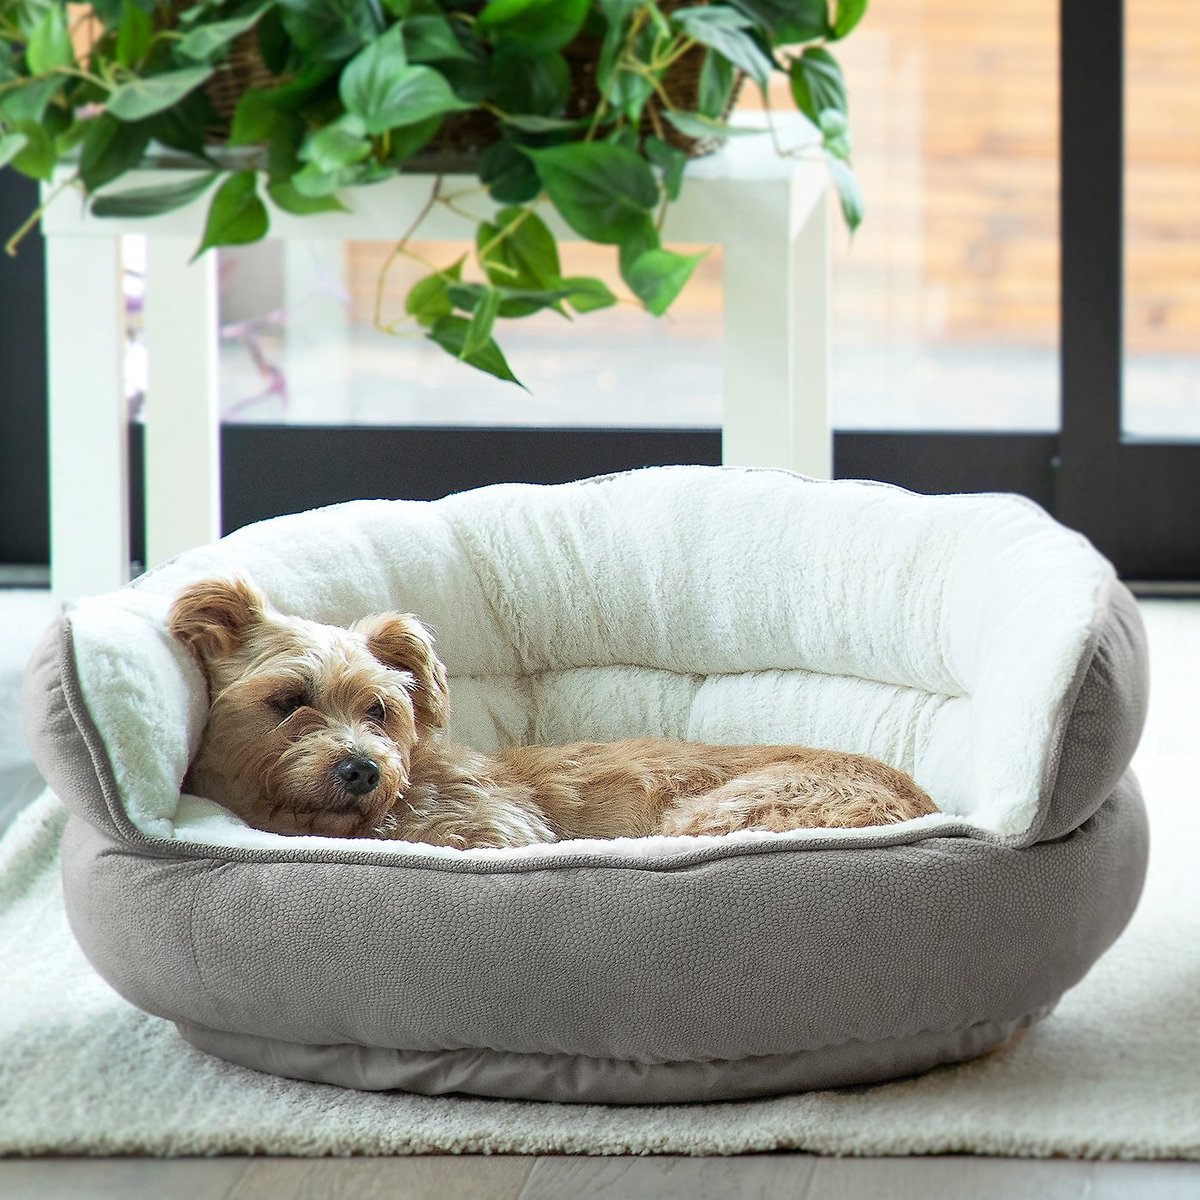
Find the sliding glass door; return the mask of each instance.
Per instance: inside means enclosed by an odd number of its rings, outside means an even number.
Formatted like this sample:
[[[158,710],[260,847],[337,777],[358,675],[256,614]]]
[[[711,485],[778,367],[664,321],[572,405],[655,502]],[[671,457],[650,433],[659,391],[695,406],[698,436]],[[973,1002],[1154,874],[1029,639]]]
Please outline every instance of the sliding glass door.
[[[1200,12],[1185,0],[1130,0],[1123,13],[1120,0],[1063,0],[1063,416],[1055,512],[1065,521],[1081,529],[1133,580],[1200,580],[1200,265],[1200,233],[1194,197],[1200,188],[1200,113],[1194,81],[1200,65]]]

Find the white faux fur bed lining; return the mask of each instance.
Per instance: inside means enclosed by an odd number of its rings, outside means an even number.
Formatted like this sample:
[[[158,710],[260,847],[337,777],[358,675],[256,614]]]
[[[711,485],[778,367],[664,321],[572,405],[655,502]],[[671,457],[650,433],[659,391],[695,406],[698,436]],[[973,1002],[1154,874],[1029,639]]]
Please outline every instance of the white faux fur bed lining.
[[[1026,830],[1034,816],[1055,722],[1114,573],[1090,545],[1023,500],[1004,496],[923,497],[875,484],[809,481],[783,472],[669,467],[552,488],[505,485],[433,502],[360,502],[266,522],[189,553],[128,588],[78,605],[71,622],[81,691],[106,747],[130,818],[147,835],[247,847],[308,842],[253,831],[216,806],[180,796],[180,785],[204,722],[206,702],[200,673],[163,627],[170,598],[182,583],[214,572],[247,571],[279,606],[323,621],[346,621],[389,608],[416,612],[434,628],[451,677],[452,736],[486,751],[519,740],[677,736],[717,742],[792,742],[867,752],[913,773],[947,814],[914,822],[914,838],[953,820],[1007,835]],[[619,857],[659,852],[675,838],[589,844]],[[741,838],[836,839],[838,830],[785,835],[743,834]],[[435,851],[447,855],[563,853],[552,846],[524,851]],[[412,845],[372,841],[372,851],[412,853]]]

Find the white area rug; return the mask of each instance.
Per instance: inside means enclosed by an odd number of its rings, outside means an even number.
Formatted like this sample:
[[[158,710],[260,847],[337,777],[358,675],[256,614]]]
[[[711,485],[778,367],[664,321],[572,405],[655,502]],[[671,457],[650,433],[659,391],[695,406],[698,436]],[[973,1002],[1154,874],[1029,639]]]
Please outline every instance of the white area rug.
[[[1200,832],[1197,761],[1158,759],[1141,769],[1153,828],[1150,874],[1141,907],[1126,933],[1052,1016],[1018,1042],[979,1061],[886,1085],[731,1104],[619,1108],[358,1093],[262,1075],[208,1058],[178,1038],[172,1025],[134,1010],[95,975],[71,939],[60,901],[56,853],[64,812],[48,794],[22,815],[0,846],[0,1153],[199,1155],[262,1153],[281,1155],[399,1154],[437,1152],[720,1154],[779,1149],[862,1155],[961,1153],[1030,1156],[1200,1159],[1200,875],[1195,858]]]

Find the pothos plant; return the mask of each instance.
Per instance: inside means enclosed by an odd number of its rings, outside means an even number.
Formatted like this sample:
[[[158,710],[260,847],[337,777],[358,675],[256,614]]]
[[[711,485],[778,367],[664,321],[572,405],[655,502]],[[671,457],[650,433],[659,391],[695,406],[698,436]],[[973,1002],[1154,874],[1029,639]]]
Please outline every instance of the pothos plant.
[[[93,0],[87,7],[54,0],[0,0],[0,163],[44,182],[66,167],[65,186],[82,187],[96,216],[150,216],[210,195],[199,255],[213,247],[254,242],[269,232],[269,204],[293,214],[341,209],[343,192],[424,164],[452,131],[470,121],[479,185],[499,207],[477,223],[474,255],[432,269],[408,291],[401,321],[386,321],[377,303],[376,324],[393,331],[405,320],[460,361],[517,383],[493,335],[497,321],[551,309],[566,317],[613,305],[618,299],[601,279],[562,274],[554,235],[536,210],[548,202],[582,239],[616,247],[621,278],[635,301],[655,316],[666,312],[703,255],[670,251],[659,240],[665,208],[685,184],[688,139],[722,139],[742,132],[724,122],[736,86],[748,79],[765,93],[772,73],[786,73],[795,104],[815,129],[810,147],[828,160],[849,228],[858,225],[862,205],[851,170],[844,81],[830,47],[857,26],[869,0],[723,0],[680,6],[680,0],[201,0]],[[248,48],[255,61],[255,81],[241,87],[223,124],[214,115],[215,88],[234,79],[230,59]],[[166,155],[187,173],[162,185],[120,189],[121,176]],[[426,208],[401,236],[389,261],[407,253],[421,216],[435,203],[462,204],[438,175]],[[692,65],[690,90],[672,85],[685,62]],[[37,220],[34,213],[7,249]]]

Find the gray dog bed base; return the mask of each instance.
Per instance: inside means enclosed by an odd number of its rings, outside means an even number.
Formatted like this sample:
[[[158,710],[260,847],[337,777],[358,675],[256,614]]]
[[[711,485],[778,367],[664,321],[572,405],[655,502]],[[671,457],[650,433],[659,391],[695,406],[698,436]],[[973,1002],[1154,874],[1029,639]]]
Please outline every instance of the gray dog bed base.
[[[429,504],[369,501],[267,522],[185,556],[114,594],[84,603],[48,633],[25,678],[26,727],[45,776],[74,811],[63,844],[63,884],[73,929],[95,967],[131,1002],[174,1023],[199,1048],[256,1069],[355,1088],[624,1103],[729,1099],[882,1080],[977,1056],[1044,1016],[1121,932],[1140,896],[1147,850],[1146,818],[1129,764],[1145,716],[1145,647],[1134,601],[1089,544],[1015,497],[921,497],[873,484],[812,482],[782,473],[680,467],[548,488],[498,487]],[[573,842],[501,852],[263,834],[180,788],[207,706],[199,672],[165,631],[166,606],[184,582],[230,569],[253,574],[281,608],[342,622],[391,607],[420,613],[435,627],[450,676],[455,738],[488,750],[509,741],[647,735],[800,742],[871,753],[911,772],[944,811],[887,829]],[[338,546],[339,576],[329,579],[330,546]]]

